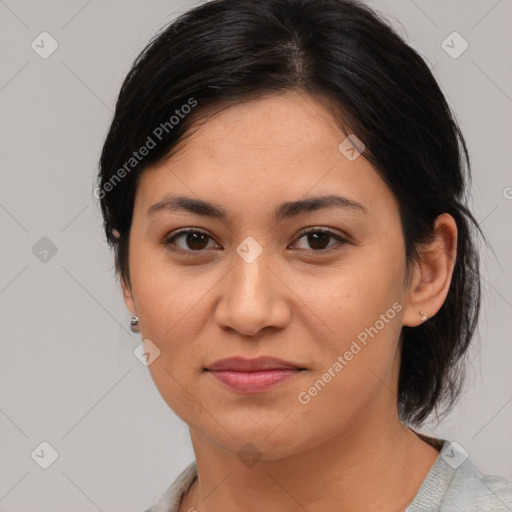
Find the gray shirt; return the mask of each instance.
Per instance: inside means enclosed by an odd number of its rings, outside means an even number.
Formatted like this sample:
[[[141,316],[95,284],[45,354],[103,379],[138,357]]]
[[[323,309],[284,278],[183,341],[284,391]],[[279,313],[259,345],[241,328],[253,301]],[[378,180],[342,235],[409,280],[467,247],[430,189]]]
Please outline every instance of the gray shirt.
[[[512,483],[503,478],[498,476],[482,474],[467,456],[467,452],[458,444],[440,438],[442,448],[440,453],[413,499],[408,505],[404,512],[484,512],[507,511],[512,512]],[[177,512],[183,496],[188,490],[197,476],[197,467],[195,461],[188,465],[155,504],[144,512]]]

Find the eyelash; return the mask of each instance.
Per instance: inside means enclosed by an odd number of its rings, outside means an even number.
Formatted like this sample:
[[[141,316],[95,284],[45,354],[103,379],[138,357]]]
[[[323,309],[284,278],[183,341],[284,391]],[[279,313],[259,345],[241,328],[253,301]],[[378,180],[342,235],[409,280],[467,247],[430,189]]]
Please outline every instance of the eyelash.
[[[319,233],[326,234],[337,240],[339,245],[343,245],[348,243],[345,239],[329,230],[315,227],[305,229],[298,237],[297,242],[305,236],[311,233]],[[178,237],[192,233],[198,233],[206,235],[209,239],[214,239],[204,231],[196,228],[188,228],[180,231],[165,239],[164,244],[166,247],[174,245],[174,242]],[[337,246],[335,245],[325,249],[304,249],[306,252],[316,254],[324,254],[329,253]],[[190,254],[196,253],[200,255],[204,253],[205,249],[199,250],[187,250],[179,248],[172,248],[172,251]]]

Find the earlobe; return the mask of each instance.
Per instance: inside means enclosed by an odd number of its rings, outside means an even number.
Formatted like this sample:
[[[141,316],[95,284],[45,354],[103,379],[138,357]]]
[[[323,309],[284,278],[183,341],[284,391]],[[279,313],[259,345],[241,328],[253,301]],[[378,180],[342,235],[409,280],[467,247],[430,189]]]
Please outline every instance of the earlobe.
[[[403,325],[415,327],[437,314],[447,297],[456,260],[457,234],[456,222],[450,214],[443,213],[436,220],[433,232],[433,241],[419,249],[419,256],[420,260],[415,266],[411,280],[403,318]]]

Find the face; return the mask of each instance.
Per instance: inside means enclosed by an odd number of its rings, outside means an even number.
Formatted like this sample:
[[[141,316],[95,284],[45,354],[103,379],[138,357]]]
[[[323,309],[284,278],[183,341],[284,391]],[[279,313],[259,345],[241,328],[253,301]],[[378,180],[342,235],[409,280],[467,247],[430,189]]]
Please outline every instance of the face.
[[[124,288],[126,304],[138,318],[146,349],[161,352],[148,368],[165,402],[198,434],[228,451],[237,452],[247,442],[253,443],[269,460],[306,450],[334,436],[350,432],[373,414],[393,413],[394,394],[383,392],[385,387],[395,388],[399,361],[398,345],[407,298],[405,282],[405,251],[397,199],[364,157],[338,148],[347,136],[337,127],[325,103],[308,95],[291,92],[228,108],[208,120],[173,157],[143,173],[137,188],[129,246],[131,289]],[[246,372],[207,370],[220,360],[235,357],[254,359],[266,356],[287,362],[289,367],[264,371],[250,377]],[[182,196],[212,204],[219,210],[186,208],[186,202],[165,203],[172,197]],[[345,199],[323,201],[327,195]]]

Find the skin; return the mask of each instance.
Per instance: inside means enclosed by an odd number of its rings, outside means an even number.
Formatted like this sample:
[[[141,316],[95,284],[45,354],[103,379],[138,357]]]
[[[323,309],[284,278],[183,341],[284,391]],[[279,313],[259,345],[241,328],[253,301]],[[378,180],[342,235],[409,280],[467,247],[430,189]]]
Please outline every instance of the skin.
[[[169,159],[143,172],[137,188],[130,239],[130,283],[121,282],[127,309],[138,316],[142,338],[151,340],[161,353],[149,367],[155,385],[170,408],[189,425],[199,476],[181,502],[180,511],[259,511],[334,510],[347,512],[364,510],[401,511],[413,498],[439,453],[399,421],[396,402],[402,326],[419,326],[422,310],[429,318],[437,313],[446,298],[455,262],[457,230],[454,219],[445,213],[436,220],[434,241],[421,251],[421,263],[413,266],[410,282],[406,283],[405,249],[396,197],[363,156],[350,162],[337,148],[346,136],[337,126],[325,101],[301,93],[289,92],[228,108],[212,117]],[[229,390],[203,369],[216,360],[237,355],[251,358],[268,355],[292,362],[307,369],[267,392],[245,395]],[[309,389],[361,333],[397,302],[403,307],[307,405],[298,402],[298,394]],[[369,212],[330,207],[274,223],[270,213],[283,202],[336,193],[361,203]],[[184,211],[145,213],[170,192],[220,204],[233,217],[227,222]],[[184,235],[169,245],[163,243],[178,229],[194,227],[208,234],[198,253]],[[249,265],[235,250],[248,235],[254,238],[264,251]],[[329,237],[315,250],[314,241],[300,232],[307,227],[326,229],[346,239],[346,244]],[[256,446],[262,458],[249,468],[236,455],[248,441]]]

